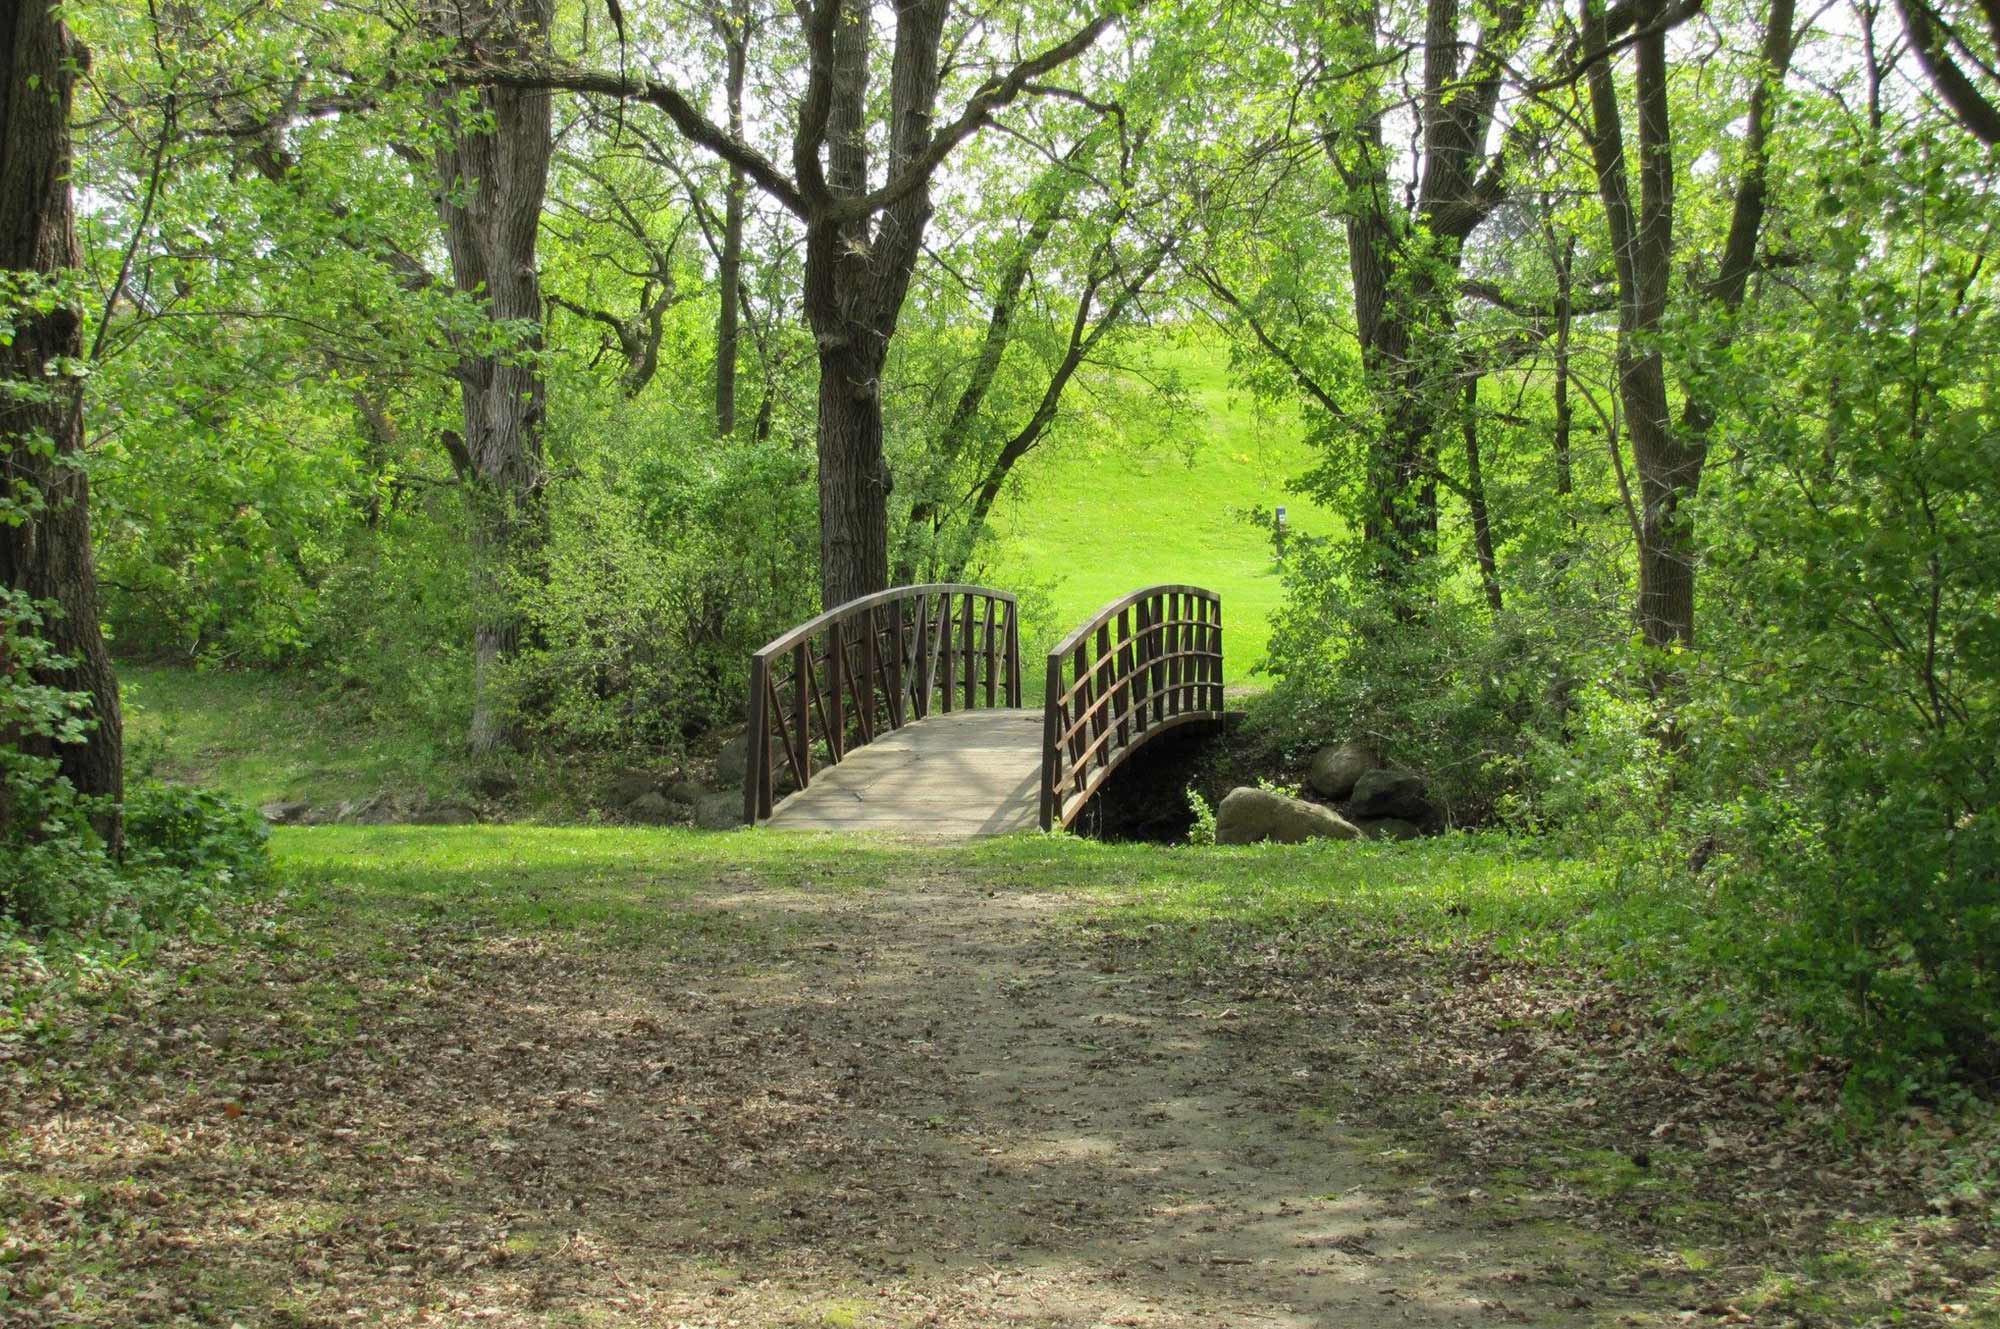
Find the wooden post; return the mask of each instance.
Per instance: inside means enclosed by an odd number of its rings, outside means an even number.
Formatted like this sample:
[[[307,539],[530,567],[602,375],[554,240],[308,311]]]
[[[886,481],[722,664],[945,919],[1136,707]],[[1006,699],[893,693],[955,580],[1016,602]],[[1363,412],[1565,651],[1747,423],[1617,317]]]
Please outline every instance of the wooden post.
[[[1068,781],[1077,785],[1079,793],[1087,778],[1087,769],[1083,760],[1083,753],[1089,739],[1089,725],[1082,722],[1091,712],[1094,701],[1094,683],[1088,656],[1088,643],[1080,642],[1075,648],[1071,662],[1075,689],[1071,710],[1066,719],[1065,727],[1071,730]]]
[[[800,755],[800,785],[802,789],[809,785],[812,769],[810,711],[810,643],[802,640],[794,649],[795,721],[794,732]]]
[[[975,705],[975,685],[976,655],[973,638],[974,614],[973,595],[968,592],[963,595],[961,619],[960,647],[963,695],[963,704],[966,709],[972,709]]]
[[[953,710],[956,676],[954,652],[954,628],[951,593],[947,592],[941,598],[938,626],[942,660],[939,692],[943,712],[948,714]]]
[[[1214,658],[1211,663],[1213,683],[1210,708],[1219,716],[1225,711],[1225,703],[1222,635],[1222,602],[1219,596],[1212,603],[1213,623],[1211,639]]]
[[[915,630],[913,663],[916,667],[918,688],[913,705],[914,718],[921,719],[928,716],[934,658],[930,646],[929,626],[930,606],[928,596],[919,596],[916,601],[917,615]]]
[[[1060,656],[1052,653],[1047,660],[1045,680],[1043,763],[1039,821],[1044,832],[1054,829],[1057,812],[1057,788],[1061,778],[1061,757],[1058,740],[1060,734],[1058,704],[1062,689]]]
[[[828,670],[828,693],[830,701],[830,713],[827,717],[829,752],[831,762],[836,763],[843,759],[845,750],[845,724],[843,682],[844,644],[839,622],[835,621],[827,625],[827,645],[825,660]]]
[[[1134,661],[1131,637],[1131,616],[1128,608],[1120,610],[1118,618],[1117,666],[1118,689],[1115,707],[1117,715],[1118,743],[1121,747],[1130,742],[1130,714],[1133,703],[1133,685]]]
[[[873,742],[876,712],[876,698],[878,689],[877,610],[872,606],[863,611],[864,621],[861,649],[862,657],[856,701],[862,744]]]
[[[768,816],[769,758],[768,721],[765,708],[768,682],[768,660],[756,655],[751,664],[750,691],[746,732],[746,767],[744,787],[744,820],[753,827],[763,816]]]
[[[997,601],[988,595],[985,599],[984,634],[985,678],[985,704],[990,709],[996,705],[996,658],[995,621]]]
[[[1011,600],[1007,602],[1006,657],[1007,679],[1007,703],[1010,708],[1019,708],[1022,704],[1021,655],[1018,616],[1018,602]]]
[[[1099,624],[1097,636],[1097,659],[1094,669],[1097,679],[1094,689],[1096,710],[1089,732],[1093,742],[1105,738],[1113,721],[1112,712],[1116,705],[1117,676],[1115,669],[1116,661],[1111,641],[1110,623]],[[1108,766],[1113,754],[1113,745],[1107,740],[1098,747],[1098,765],[1101,770]]]
[[[903,619],[903,600],[899,598],[891,602],[889,609],[890,620],[891,654],[888,662],[890,695],[890,722],[892,728],[899,728],[905,723],[904,671],[905,637]]]

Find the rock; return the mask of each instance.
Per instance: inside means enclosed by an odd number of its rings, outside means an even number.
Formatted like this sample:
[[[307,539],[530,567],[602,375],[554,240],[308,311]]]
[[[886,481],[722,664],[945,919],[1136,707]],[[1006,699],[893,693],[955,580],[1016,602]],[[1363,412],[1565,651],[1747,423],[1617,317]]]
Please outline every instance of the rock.
[[[362,799],[341,803],[334,820],[345,824],[380,825],[396,824],[404,820],[405,812],[394,795],[387,791],[382,791]]]
[[[721,785],[741,787],[746,775],[747,753],[747,735],[739,733],[726,740],[718,750],[715,759],[715,770],[716,782]]]
[[[519,783],[515,775],[503,770],[489,770],[475,775],[473,782],[474,790],[486,799],[505,799],[519,790]]]
[[[1218,844],[1245,844],[1268,840],[1284,843],[1296,843],[1315,838],[1358,839],[1362,834],[1355,826],[1328,808],[1258,788],[1240,787],[1231,791],[1222,801],[1216,813],[1216,840]]]
[[[264,820],[273,825],[282,825],[302,823],[311,811],[311,805],[303,800],[280,800],[264,804],[259,810]]]
[[[408,819],[411,824],[438,826],[469,825],[479,824],[480,819],[477,811],[468,804],[454,800],[441,800],[436,802],[426,801],[410,812]]]
[[[1329,745],[1318,750],[1312,760],[1304,783],[1317,794],[1328,799],[1343,800],[1350,796],[1359,778],[1368,771],[1379,768],[1383,765],[1380,754],[1362,742],[1350,741],[1337,746]]]
[[[632,770],[622,772],[613,778],[605,787],[604,804],[612,808],[623,808],[646,794],[658,791],[661,782],[653,773],[643,771]]]
[[[741,792],[703,793],[694,806],[694,824],[699,828],[713,830],[733,829],[744,825]]]
[[[715,775],[717,785],[740,790],[745,780],[747,760],[747,735],[738,734],[725,741],[717,753],[715,760]],[[775,775],[785,764],[785,751],[781,742],[772,738],[770,745],[770,760]]]
[[[1432,811],[1424,797],[1424,785],[1420,776],[1404,771],[1378,769],[1365,772],[1354,785],[1347,814],[1357,819],[1396,818],[1412,821],[1423,821]]]
[[[1423,828],[1410,821],[1394,817],[1356,819],[1355,824],[1365,837],[1371,840],[1409,840],[1421,838],[1424,833]]]
[[[648,824],[664,824],[675,819],[674,807],[665,796],[656,791],[649,791],[640,795],[624,807],[625,815],[632,820]]]
[[[691,806],[699,802],[707,790],[695,780],[682,779],[671,785],[666,791],[666,797],[671,801]]]

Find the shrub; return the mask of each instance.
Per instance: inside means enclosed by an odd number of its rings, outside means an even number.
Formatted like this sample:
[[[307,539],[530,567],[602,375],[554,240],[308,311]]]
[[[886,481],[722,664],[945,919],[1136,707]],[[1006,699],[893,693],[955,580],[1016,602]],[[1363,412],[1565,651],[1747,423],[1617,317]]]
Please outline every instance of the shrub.
[[[1495,613],[1427,567],[1398,595],[1423,598],[1422,615],[1405,613],[1376,579],[1329,545],[1300,542],[1286,560],[1286,600],[1274,622],[1267,668],[1281,680],[1257,720],[1294,759],[1320,744],[1353,738],[1373,741],[1390,757],[1423,773],[1433,799],[1460,825],[1480,824],[1532,795],[1537,744],[1558,739],[1574,716],[1577,692],[1598,657],[1596,619],[1569,600],[1542,601],[1534,611]]]
[[[115,860],[91,822],[98,804],[80,795],[60,773],[56,759],[28,750],[34,739],[54,743],[81,738],[88,721],[85,696],[40,683],[35,674],[59,667],[60,662],[34,630],[42,619],[34,606],[12,592],[0,594],[0,730],[18,737],[0,748],[0,873],[0,931],[134,938],[142,934],[180,930],[205,920],[218,897],[254,887],[264,881],[268,867],[262,822],[251,813],[217,794],[144,782],[129,793],[124,810],[126,857]]]

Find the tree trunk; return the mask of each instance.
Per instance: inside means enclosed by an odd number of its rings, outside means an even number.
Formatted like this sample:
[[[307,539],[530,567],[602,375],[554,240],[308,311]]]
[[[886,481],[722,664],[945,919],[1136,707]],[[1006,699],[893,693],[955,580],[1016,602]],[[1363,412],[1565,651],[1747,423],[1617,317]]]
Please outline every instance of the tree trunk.
[[[1573,319],[1572,280],[1575,240],[1573,236],[1568,238],[1559,254],[1556,265],[1557,292],[1555,305],[1554,382],[1554,454],[1556,470],[1556,493],[1568,497],[1574,490],[1572,446],[1573,408],[1570,398],[1570,347]]]
[[[1503,594],[1498,574],[1495,547],[1483,483],[1483,472],[1478,433],[1477,401],[1479,378],[1475,375],[1468,375],[1464,392],[1462,429],[1465,453],[1467,500],[1474,531],[1476,553],[1482,584],[1490,609],[1497,615],[1503,611]]]
[[[508,579],[541,544],[545,528],[542,504],[545,391],[539,363],[539,331],[528,345],[508,352],[468,354],[459,361],[473,558],[474,692],[469,744],[476,754],[492,751],[512,741],[493,686],[496,671],[521,643],[521,616]],[[539,328],[543,315],[536,250],[552,145],[551,94],[543,89],[482,86],[474,114],[456,126],[452,140],[438,152],[440,214],[457,290],[484,300],[491,321],[524,321]],[[492,43],[513,59],[530,59],[546,51],[553,0],[489,0],[495,12]]]
[[[719,304],[716,355],[715,404],[718,434],[731,437],[736,429],[742,257],[747,182],[742,170],[733,168],[729,171],[723,230],[718,261]],[[716,19],[724,44],[727,63],[725,83],[729,134],[740,140],[744,132],[744,91],[747,71],[748,11],[746,0],[734,0],[727,14],[718,13]]]
[[[881,362],[862,347],[848,346],[822,350],[819,358],[820,388],[818,400],[819,484],[823,607],[829,608],[888,586],[887,509],[889,479],[883,451],[883,427],[879,390]]]
[[[888,497],[893,485],[883,448],[881,375],[932,211],[928,177],[874,218],[821,216],[807,223],[803,305],[816,340],[820,373],[818,443],[823,607],[888,587]],[[851,202],[868,192],[868,22],[836,11],[828,76],[824,189],[835,204]],[[911,0],[897,10],[897,32],[891,69],[887,171],[893,178],[929,145],[939,80],[938,60],[947,0]]]
[[[1588,71],[1588,136],[1614,257],[1619,294],[1618,383],[1640,481],[1637,539],[1639,569],[1637,615],[1645,644],[1662,649],[1689,646],[1695,640],[1696,546],[1691,517],[1681,507],[1698,493],[1715,413],[1700,382],[1689,384],[1680,428],[1672,420],[1659,334],[1665,323],[1674,255],[1674,164],[1670,132],[1667,55],[1662,0],[1651,0],[1634,13],[1639,200],[1635,208],[1625,154],[1623,120],[1610,60],[1595,60]],[[1754,263],[1765,207],[1768,136],[1774,114],[1772,98],[1790,67],[1795,0],[1771,0],[1758,85],[1751,93],[1742,166],[1717,276],[1703,294],[1729,316],[1740,308]],[[1605,11],[1595,0],[1584,9],[1585,43],[1602,48],[1608,35]],[[1725,326],[1718,349],[1726,351],[1730,334]]]
[[[1505,142],[1489,156],[1487,148],[1504,71],[1524,32],[1526,6],[1504,5],[1485,19],[1474,41],[1466,41],[1458,0],[1424,0],[1423,93],[1417,116],[1420,139],[1415,200],[1406,206],[1402,187],[1391,180],[1383,131],[1385,108],[1374,110],[1352,134],[1330,131],[1322,141],[1349,194],[1345,219],[1358,341],[1365,379],[1381,409],[1382,433],[1368,444],[1363,534],[1383,580],[1393,588],[1436,549],[1438,436],[1451,420],[1458,357],[1449,351],[1464,243],[1504,197]],[[1398,612],[1415,619],[1423,610],[1414,598],[1398,594]],[[1382,5],[1367,15],[1374,45],[1381,46]]]
[[[51,371],[52,361],[82,359],[81,313],[69,298],[46,314],[22,313],[10,344],[0,345],[0,483],[26,509],[20,522],[0,521],[0,583],[38,602],[43,614],[42,636],[68,664],[43,682],[90,697],[91,730],[83,741],[52,750],[61,772],[80,793],[110,801],[97,826],[115,852],[121,846],[117,804],[123,798],[122,721],[116,680],[101,636],[90,527],[88,481],[82,464],[82,380]],[[80,261],[73,223],[69,118],[75,75],[88,58],[44,0],[0,0],[0,205],[0,269],[47,278],[74,270]]]

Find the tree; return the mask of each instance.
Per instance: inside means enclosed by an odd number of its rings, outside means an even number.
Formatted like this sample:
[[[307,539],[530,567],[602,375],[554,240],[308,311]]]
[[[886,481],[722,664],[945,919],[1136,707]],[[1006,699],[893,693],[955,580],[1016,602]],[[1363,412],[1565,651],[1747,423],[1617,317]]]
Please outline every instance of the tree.
[[[1587,132],[1616,270],[1618,293],[1618,383],[1639,480],[1637,619],[1645,642],[1656,649],[1685,646],[1694,642],[1697,564],[1692,513],[1684,509],[1698,490],[1716,410],[1697,379],[1687,380],[1680,422],[1672,420],[1662,339],[1675,261],[1675,155],[1669,107],[1668,30],[1694,10],[1657,0],[1607,10],[1598,0],[1586,0],[1583,25],[1589,109]],[[1698,288],[1694,297],[1715,317],[1709,354],[1726,349],[1732,336],[1728,323],[1741,307],[1754,268],[1767,204],[1767,178],[1775,100],[1789,67],[1794,43],[1795,0],[1771,0],[1750,97],[1730,218],[1713,278]],[[1632,95],[1637,119],[1638,199],[1634,202],[1623,113],[1608,51],[1629,29],[1636,67]]]
[[[12,315],[11,337],[0,338],[0,531],[0,584],[43,607],[41,631],[64,664],[47,683],[89,695],[91,726],[83,741],[58,745],[59,771],[80,793],[108,800],[99,828],[115,846],[120,831],[115,806],[123,797],[122,722],[117,684],[101,635],[91,536],[89,484],[82,457],[82,315],[74,292],[65,285],[79,262],[73,215],[69,119],[76,75],[87,55],[45,0],[0,0],[0,222],[0,316]]]
[[[1963,27],[1965,20],[1948,14],[1928,0],[1896,0],[1915,54],[1937,93],[1968,131],[1989,147],[2000,145],[2000,74],[1996,74],[1992,60],[2000,45],[2000,2],[1982,0],[1979,6],[1985,30],[1986,53],[1982,56]],[[1985,73],[1985,88],[1977,80],[1977,74]]]
[[[1483,18],[1471,42],[1461,32],[1467,21],[1456,0],[1426,0],[1420,88],[1408,98],[1419,148],[1411,203],[1393,178],[1391,153],[1383,138],[1387,98],[1372,90],[1355,125],[1334,118],[1322,128],[1322,143],[1347,193],[1337,207],[1345,224],[1360,360],[1375,399],[1379,441],[1369,450],[1364,535],[1388,577],[1434,550],[1437,533],[1437,435],[1451,417],[1460,374],[1450,343],[1456,277],[1470,236],[1504,199],[1511,137],[1489,151],[1503,78],[1521,44],[1532,10],[1523,0],[1507,0]],[[1381,32],[1385,16],[1379,6],[1366,12],[1360,28],[1370,40],[1358,54],[1361,67],[1398,61],[1407,44]]]
[[[519,61],[473,59],[458,66],[467,84],[567,90],[649,103],[663,111],[682,135],[720,157],[799,219],[805,230],[804,306],[816,343],[819,373],[817,436],[822,597],[828,606],[886,587],[889,574],[888,496],[893,484],[883,448],[882,373],[932,212],[931,181],[952,152],[1047,75],[1088,50],[1113,21],[1107,13],[973,88],[957,115],[940,123],[941,54],[950,0],[912,0],[896,8],[886,102],[871,98],[873,15],[870,5],[854,0],[816,0],[798,10],[806,52],[805,85],[791,129],[792,172],[702,113],[682,90],[660,80],[599,72],[538,69]],[[876,129],[887,149],[881,182],[874,184],[869,143]],[[878,127],[872,111],[884,107]]]
[[[474,707],[468,742],[476,753],[503,747],[507,736],[493,688],[493,671],[520,645],[520,616],[504,579],[541,540],[545,387],[538,358],[543,307],[536,253],[552,148],[551,97],[545,89],[482,85],[440,98],[446,136],[436,149],[439,212],[456,289],[481,301],[491,322],[535,329],[524,341],[463,355],[458,368],[465,431],[452,452],[470,501],[475,562]],[[457,0],[428,18],[440,36],[457,35],[480,59],[530,60],[546,50],[554,0]]]

